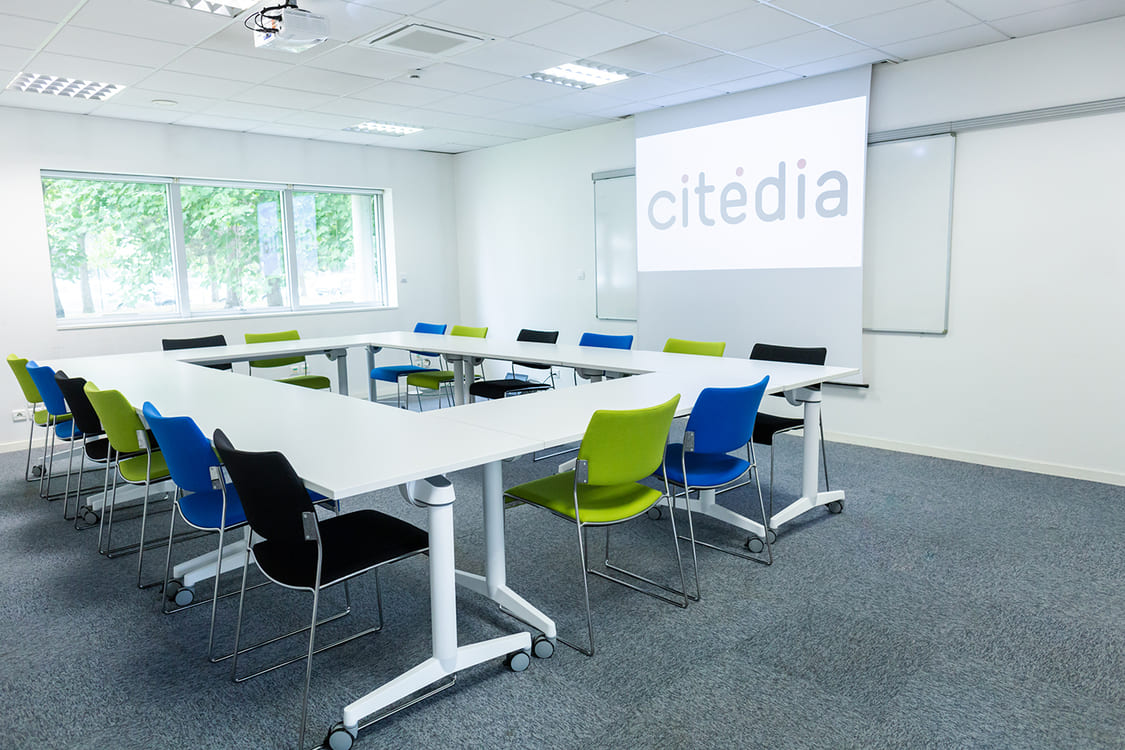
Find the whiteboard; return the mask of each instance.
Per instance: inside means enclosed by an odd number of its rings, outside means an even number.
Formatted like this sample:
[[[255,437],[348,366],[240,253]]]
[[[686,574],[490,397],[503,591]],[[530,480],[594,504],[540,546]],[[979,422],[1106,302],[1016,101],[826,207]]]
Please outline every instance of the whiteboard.
[[[593,174],[595,211],[596,315],[598,319],[637,320],[637,267],[636,184],[634,170],[624,169]]]
[[[873,144],[868,147],[864,244],[863,325],[867,331],[943,334],[948,332],[949,273],[952,219],[955,136],[946,135]]]

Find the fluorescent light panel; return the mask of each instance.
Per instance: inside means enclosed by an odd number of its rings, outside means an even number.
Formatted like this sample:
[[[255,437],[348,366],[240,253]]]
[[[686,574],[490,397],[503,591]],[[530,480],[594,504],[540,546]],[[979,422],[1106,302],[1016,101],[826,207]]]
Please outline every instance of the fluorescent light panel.
[[[386,122],[369,121],[343,129],[349,131],[394,136],[401,136],[421,132],[423,128],[412,126]]]
[[[125,88],[121,85],[101,83],[77,79],[22,72],[8,84],[7,88],[32,93],[50,94],[75,98],[81,98],[98,101],[105,101]]]
[[[636,72],[625,70],[583,60],[554,67],[524,76],[530,79],[582,89],[613,83],[638,75]]]
[[[200,0],[153,0],[156,2],[183,8],[196,10],[227,17],[234,17],[247,8],[255,4],[256,0]]]

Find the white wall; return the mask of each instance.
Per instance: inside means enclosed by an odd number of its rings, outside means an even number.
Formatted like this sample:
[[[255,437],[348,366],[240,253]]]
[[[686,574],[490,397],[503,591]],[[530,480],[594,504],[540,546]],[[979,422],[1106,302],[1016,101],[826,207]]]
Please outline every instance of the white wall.
[[[1121,334],[1125,313],[1125,264],[1121,176],[1125,171],[1125,113],[962,133],[959,137],[956,170],[949,335],[942,337],[864,334],[864,371],[870,390],[828,389],[826,425],[836,439],[985,463],[1125,484],[1125,402],[1115,394],[1125,363]],[[463,318],[489,324],[498,335],[512,335],[522,324],[558,328],[569,341],[581,330],[629,330],[628,325],[597,322],[594,316],[592,172],[633,165],[632,124],[624,122],[457,156],[456,171]],[[873,76],[870,127],[873,131],[1085,101],[1125,96],[1125,20],[1115,20],[903,64],[878,66]],[[574,279],[579,268],[586,270],[586,281]]]
[[[297,328],[303,337],[410,328],[419,319],[454,320],[459,312],[459,282],[456,257],[452,158],[446,155],[328,143],[0,107],[0,337],[0,352],[38,358],[160,349],[160,338],[223,333],[230,342],[240,342],[244,332]],[[385,188],[392,190],[397,271],[408,283],[398,285],[398,309],[346,313],[289,315],[60,331],[56,328],[39,170],[48,169]],[[12,424],[9,414],[24,402],[11,374],[0,378],[0,444],[26,439],[26,424]],[[365,397],[367,380],[362,353],[349,355],[349,378],[353,395]],[[335,376],[335,363],[310,357],[310,371]],[[396,355],[380,354],[391,362]]]

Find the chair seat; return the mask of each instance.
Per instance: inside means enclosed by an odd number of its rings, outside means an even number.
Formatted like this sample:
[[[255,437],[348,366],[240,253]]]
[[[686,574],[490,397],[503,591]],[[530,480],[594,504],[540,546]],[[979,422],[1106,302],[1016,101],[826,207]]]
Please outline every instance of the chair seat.
[[[660,500],[663,494],[660,490],[633,483],[610,486],[579,485],[578,494],[581,522],[586,523],[610,523],[630,518],[643,512]],[[556,474],[508,489],[504,495],[539,505],[571,519],[575,518],[573,487],[574,483],[574,471]]]
[[[752,441],[757,444],[772,445],[774,434],[779,431],[802,427],[804,423],[803,418],[791,417],[786,417],[760,412],[757,416],[754,427]]]
[[[442,371],[434,370],[411,374],[407,375],[407,384],[412,386],[426,388],[432,390],[437,390],[443,383],[447,383],[453,381],[455,372],[446,370]]]
[[[92,440],[87,440],[85,447],[86,457],[93,461],[100,463],[104,463],[108,460],[108,456],[110,447],[108,439],[104,437],[100,437]]]
[[[64,440],[80,440],[82,437],[82,433],[73,422],[70,414],[65,414],[66,421],[58,421],[55,426],[55,434],[57,438]],[[58,420],[62,420],[61,416]]]
[[[687,475],[693,488],[714,488],[723,486],[736,480],[749,470],[750,464],[746,460],[727,454],[720,454],[689,452],[686,456]],[[685,484],[683,473],[682,444],[672,444],[667,447],[665,466],[653,473],[660,478],[665,477],[664,467],[668,481],[681,486]]]
[[[146,477],[152,481],[168,478],[170,474],[162,453],[154,450],[151,461],[151,473],[146,475],[148,459],[144,453],[126,458],[118,461],[118,469],[123,479],[131,483],[142,483],[146,482]]]
[[[300,375],[296,376],[277,379],[280,382],[312,389],[331,389],[331,381],[328,377],[319,375]]]
[[[323,551],[322,586],[326,586],[378,565],[428,548],[428,533],[405,521],[374,510],[366,509],[320,520],[319,525]],[[294,588],[313,588],[316,570],[316,545],[312,542],[293,544],[273,542],[266,540],[253,545],[254,556],[261,570],[277,583]]]
[[[479,381],[474,383],[470,386],[470,395],[488,399],[499,399],[514,393],[531,392],[551,389],[550,385],[522,380],[509,378],[507,379]]]
[[[223,499],[221,490],[211,490],[209,491],[187,494],[181,497],[178,502],[183,519],[196,528],[219,530]],[[229,528],[246,523],[246,518],[236,490],[231,484],[226,484],[227,502],[225,528]]]
[[[412,365],[401,365],[397,366],[392,366],[378,367],[371,370],[369,378],[386,382],[396,383],[401,376],[414,373],[434,371],[435,368],[428,368]]]
[[[33,417],[36,425],[45,426],[50,419],[50,415],[48,411],[44,409],[36,410]],[[66,414],[60,416],[55,419],[56,423],[61,423],[66,422],[72,419],[71,414]]]

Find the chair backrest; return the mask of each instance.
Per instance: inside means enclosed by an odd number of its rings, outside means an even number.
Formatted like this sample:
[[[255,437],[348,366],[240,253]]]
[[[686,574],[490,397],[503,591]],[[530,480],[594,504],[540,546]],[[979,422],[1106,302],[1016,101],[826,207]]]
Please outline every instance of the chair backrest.
[[[579,346],[587,346],[626,350],[631,349],[633,341],[633,335],[614,335],[586,332],[581,335]]]
[[[439,324],[420,322],[414,326],[414,332],[419,333],[426,333],[444,335],[447,329],[447,324]],[[411,354],[424,357],[436,357],[440,354],[433,352],[424,352],[412,351]]]
[[[694,341],[675,338],[668,338],[663,350],[666,353],[678,353],[722,357],[725,351],[725,342]]]
[[[815,365],[824,365],[826,361],[826,347],[798,347],[760,343],[756,343],[753,348],[749,357],[750,360],[785,362],[789,363]],[[821,386],[819,383],[808,387],[811,390],[820,390]]]
[[[51,416],[58,417],[68,414],[66,403],[62,392],[59,388],[55,378],[55,371],[48,366],[40,366],[34,361],[28,361],[26,368],[40,395],[45,408]]]
[[[254,532],[265,539],[282,543],[299,543],[305,540],[302,513],[314,509],[307,491],[289,462],[281,452],[249,452],[236,449],[222,430],[215,430],[212,440],[238,494],[249,525]]]
[[[530,329],[521,329],[516,340],[522,342],[528,342],[556,344],[559,335],[559,331],[546,331]],[[528,368],[539,369],[550,369],[551,365],[538,363],[514,362],[513,364]]]
[[[31,377],[26,368],[28,361],[26,358],[21,358],[14,354],[8,354],[7,359],[8,363],[14,374],[19,384],[24,397],[29,404],[37,404],[42,403],[42,398]]]
[[[212,347],[226,346],[227,342],[223,334],[212,335],[189,338],[162,338],[162,349],[165,351]],[[232,365],[228,363],[217,363],[204,365],[209,368],[223,370],[232,370]]]
[[[189,492],[205,492],[212,489],[210,468],[221,464],[209,441],[192,419],[186,416],[164,417],[152,403],[146,401],[141,408],[144,418],[159,444],[172,480],[180,488]]]
[[[672,399],[656,406],[632,410],[598,410],[592,415],[579,449],[577,459],[588,462],[588,483],[592,485],[613,485],[639,481],[648,476],[661,465],[670,427],[681,395],[676,394]]]
[[[297,330],[261,333],[245,333],[245,341],[249,344],[299,340],[300,336]],[[306,358],[302,355],[249,361],[251,367],[269,368],[304,363]]]
[[[99,435],[104,431],[97,414],[85,393],[83,389],[86,383],[86,379],[79,377],[69,378],[65,372],[60,370],[55,373],[55,380],[64,397],[75,424],[80,432],[90,436]]]
[[[706,388],[701,392],[692,408],[685,430],[693,434],[693,452],[715,454],[728,453],[749,443],[751,439],[757,414],[769,380],[768,375],[756,384],[731,388]]]
[[[486,338],[488,327],[475,327],[459,325],[454,325],[450,332],[451,335],[456,336],[482,338]]]
[[[138,431],[145,434],[145,428],[132,404],[118,390],[101,390],[93,383],[87,382],[83,389],[99,419],[112,448],[119,453],[132,453],[146,449],[138,437]]]

